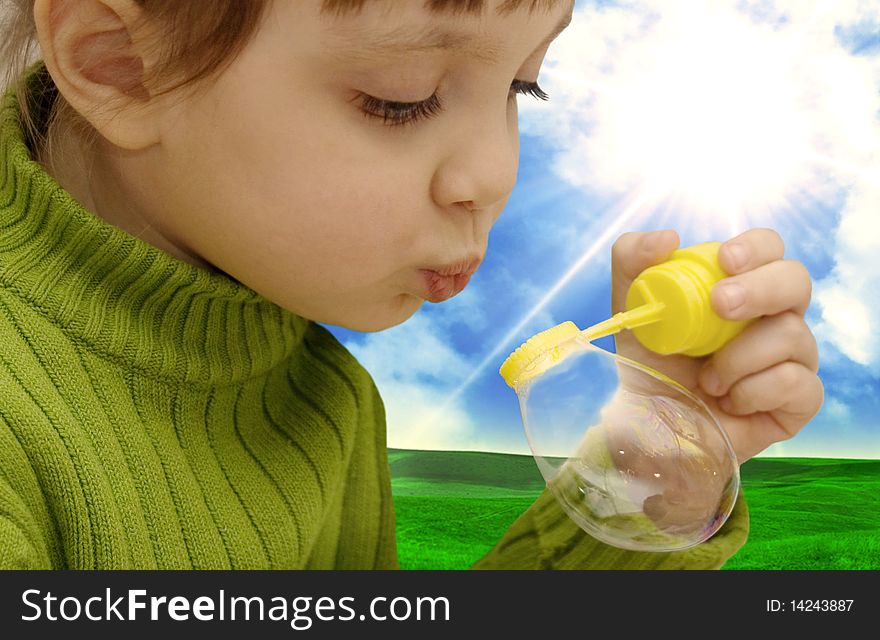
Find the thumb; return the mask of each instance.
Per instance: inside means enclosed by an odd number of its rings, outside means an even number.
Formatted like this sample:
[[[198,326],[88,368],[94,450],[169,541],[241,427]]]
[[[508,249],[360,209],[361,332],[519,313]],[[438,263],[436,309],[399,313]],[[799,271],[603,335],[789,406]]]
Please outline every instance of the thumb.
[[[673,229],[649,232],[629,232],[620,236],[612,247],[612,314],[624,311],[627,293],[632,282],[646,268],[664,261],[679,245],[679,236]]]

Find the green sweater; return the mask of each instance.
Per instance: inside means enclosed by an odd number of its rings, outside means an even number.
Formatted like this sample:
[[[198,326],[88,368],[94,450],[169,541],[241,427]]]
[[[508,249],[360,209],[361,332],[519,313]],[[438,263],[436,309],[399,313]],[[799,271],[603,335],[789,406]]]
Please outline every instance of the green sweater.
[[[32,159],[20,126],[18,106],[11,88],[3,97],[0,113],[0,568],[133,569],[398,568],[384,408],[371,376],[326,328],[284,310],[226,274],[211,272],[174,258],[88,212]],[[746,542],[749,515],[741,494],[731,518],[711,540],[678,553],[631,552],[606,545],[580,531],[546,490],[474,568],[718,568]],[[29,74],[29,95],[43,118],[48,93],[36,90],[49,80],[41,64]]]

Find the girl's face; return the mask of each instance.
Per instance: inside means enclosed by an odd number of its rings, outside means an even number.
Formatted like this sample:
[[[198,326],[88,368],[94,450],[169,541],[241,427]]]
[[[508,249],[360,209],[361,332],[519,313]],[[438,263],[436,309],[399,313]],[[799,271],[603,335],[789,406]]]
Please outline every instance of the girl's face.
[[[516,93],[510,90],[514,80],[535,82],[551,36],[571,16],[572,2],[561,0],[553,11],[530,14],[525,6],[501,18],[495,13],[503,0],[489,1],[481,17],[430,14],[419,2],[367,1],[360,13],[342,17],[319,14],[320,0],[272,3],[255,38],[209,90],[171,108],[161,117],[161,142],[150,151],[141,184],[150,186],[138,199],[140,207],[161,206],[163,233],[188,255],[208,262],[299,316],[360,331],[378,331],[405,321],[427,300],[437,302],[455,294],[466,284],[467,274],[443,278],[427,270],[461,273],[474,270],[486,253],[489,230],[506,204],[516,180],[519,150]],[[427,48],[433,30],[449,33],[450,48]],[[380,100],[404,103],[428,102],[408,112]],[[422,45],[420,50],[398,49],[401,37]],[[394,125],[394,118],[415,120]]]

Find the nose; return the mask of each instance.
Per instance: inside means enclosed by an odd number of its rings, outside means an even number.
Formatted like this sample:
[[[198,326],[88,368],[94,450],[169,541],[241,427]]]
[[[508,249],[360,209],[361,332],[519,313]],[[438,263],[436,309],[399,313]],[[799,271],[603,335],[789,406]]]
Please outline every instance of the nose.
[[[468,210],[483,210],[509,197],[515,185],[518,168],[519,146],[518,127],[516,111],[498,114],[493,108],[493,113],[471,118],[469,126],[457,128],[455,134],[447,137],[439,163],[433,175],[431,189],[434,200],[442,208],[462,203]]]

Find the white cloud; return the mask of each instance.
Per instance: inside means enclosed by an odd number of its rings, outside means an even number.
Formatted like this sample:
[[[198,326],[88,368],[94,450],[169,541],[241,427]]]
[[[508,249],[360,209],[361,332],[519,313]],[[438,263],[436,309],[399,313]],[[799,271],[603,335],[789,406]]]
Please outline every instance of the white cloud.
[[[367,333],[360,344],[346,345],[357,358],[369,371],[374,372],[384,380],[404,382],[415,380],[438,383],[466,375],[469,365],[452,346],[447,335],[435,326],[426,314],[419,312],[406,322],[381,332]]]
[[[382,332],[368,334],[360,344],[353,343],[345,345],[373,376],[385,404],[389,447],[425,449],[456,449],[455,444],[467,440],[475,430],[475,426],[465,410],[459,405],[447,406],[441,414],[436,414],[436,408],[443,406],[455,380],[465,379],[473,365],[452,346],[448,331],[431,320],[428,314],[420,311],[406,322]]]
[[[851,415],[851,411],[848,405],[836,398],[831,397],[827,397],[822,408],[822,413],[830,418],[843,423],[849,419]]]
[[[866,180],[853,186],[835,236],[835,267],[829,276],[816,284],[814,297],[822,310],[822,320],[816,327],[816,334],[823,341],[831,344],[854,362],[867,366],[880,378],[880,326],[877,315],[877,302],[880,298],[880,181],[880,171],[872,184]]]

